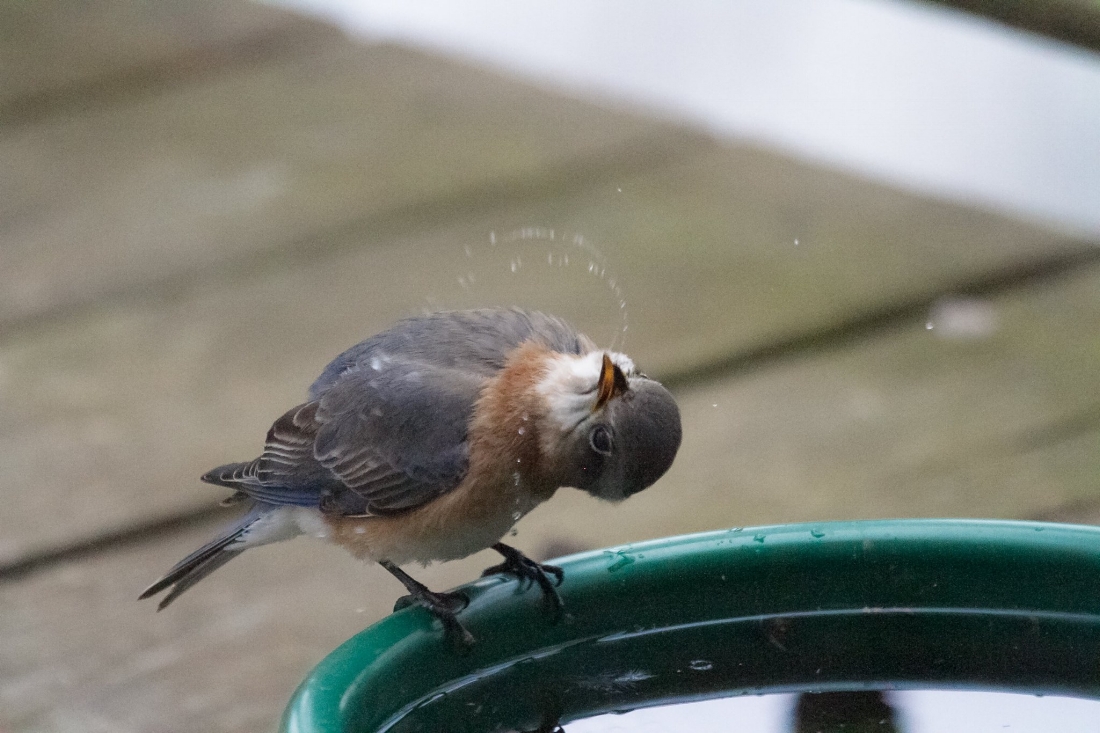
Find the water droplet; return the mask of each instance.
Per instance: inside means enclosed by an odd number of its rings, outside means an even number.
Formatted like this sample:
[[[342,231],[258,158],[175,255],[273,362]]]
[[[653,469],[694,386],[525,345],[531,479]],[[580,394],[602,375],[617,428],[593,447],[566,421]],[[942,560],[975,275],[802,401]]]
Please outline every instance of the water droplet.
[[[819,529],[811,529],[810,533],[813,537],[817,538],[821,538],[825,536],[825,532]]]
[[[623,188],[619,187],[617,188],[617,192],[622,193],[622,189]]]
[[[933,322],[929,321],[925,324],[926,331],[927,330],[932,330],[934,326]]]
[[[370,362],[371,368],[376,371],[379,371],[381,368],[381,360],[377,357],[373,357]]]
[[[356,608],[355,611],[357,614],[361,614],[364,613],[366,609],[361,607],[360,608]]]
[[[794,246],[799,246],[799,239],[795,238],[794,241]]]
[[[521,435],[525,434],[526,431],[524,427],[520,427],[517,432],[518,432],[519,435]]]
[[[717,408],[718,404],[716,403],[712,403],[712,407],[715,408]]]
[[[758,534],[754,535],[753,539],[755,542],[762,543],[766,540],[766,535],[761,533],[762,534]]]
[[[692,660],[689,664],[690,669],[697,671],[707,671],[713,669],[713,663],[708,660],[702,659],[697,660]]]
[[[488,251],[474,243],[467,245],[459,242],[471,272],[454,272],[449,274],[450,290],[464,299],[481,287],[482,282],[512,274],[517,278],[536,277],[542,275],[540,261],[544,254],[549,268],[569,272],[560,276],[588,280],[587,287],[598,290],[609,296],[604,307],[613,309],[618,302],[620,314],[619,321],[620,329],[609,338],[596,338],[601,342],[608,340],[613,348],[622,350],[628,311],[620,283],[614,279],[603,254],[582,235],[564,232],[559,240],[557,230],[540,227],[521,227],[498,233],[494,231],[488,232],[488,240],[495,250]],[[449,309],[455,305],[444,301],[433,304],[432,310]],[[602,280],[598,285],[591,282],[592,275],[596,275]],[[588,278],[581,276],[587,263]],[[456,283],[461,287],[454,287],[459,274],[462,278]],[[528,260],[525,268],[522,257]]]
[[[522,517],[522,513],[518,511],[516,511],[511,514],[513,521],[519,521]]]
[[[528,421],[529,417],[528,413],[526,412],[525,412],[521,414],[521,419],[524,421]]]
[[[364,534],[366,530],[365,531],[365,527],[361,526],[356,526],[354,529],[355,534]]]
[[[520,484],[521,478],[520,473],[517,471],[513,473],[513,477],[514,485],[518,486]]]

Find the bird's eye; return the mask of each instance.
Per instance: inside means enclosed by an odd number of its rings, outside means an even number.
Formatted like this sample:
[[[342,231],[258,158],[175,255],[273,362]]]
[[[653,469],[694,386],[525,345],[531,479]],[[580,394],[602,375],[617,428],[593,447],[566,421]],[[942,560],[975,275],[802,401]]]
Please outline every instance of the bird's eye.
[[[599,425],[592,430],[589,440],[592,449],[598,453],[605,455],[610,455],[612,451],[612,439],[609,431],[605,426]]]

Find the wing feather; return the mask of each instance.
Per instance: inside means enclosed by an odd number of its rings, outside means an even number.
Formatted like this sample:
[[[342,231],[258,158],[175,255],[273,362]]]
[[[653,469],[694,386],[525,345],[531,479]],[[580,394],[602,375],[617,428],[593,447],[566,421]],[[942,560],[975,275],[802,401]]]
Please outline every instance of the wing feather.
[[[327,512],[343,515],[385,514],[418,506],[456,487],[464,476],[468,464],[467,429],[484,378],[417,362],[390,359],[384,372],[355,370],[343,374],[321,398],[292,409],[277,420],[269,430],[262,454],[251,462],[221,467],[204,476],[204,480],[236,489],[253,498],[270,503],[315,506]]]
[[[370,513],[386,513],[418,506],[457,486],[465,474],[468,461],[467,430],[484,378],[454,369],[447,369],[425,363],[392,358],[379,368],[355,369],[342,375],[318,402],[317,421],[320,425],[314,445],[314,458],[337,477],[345,488],[363,497]]]

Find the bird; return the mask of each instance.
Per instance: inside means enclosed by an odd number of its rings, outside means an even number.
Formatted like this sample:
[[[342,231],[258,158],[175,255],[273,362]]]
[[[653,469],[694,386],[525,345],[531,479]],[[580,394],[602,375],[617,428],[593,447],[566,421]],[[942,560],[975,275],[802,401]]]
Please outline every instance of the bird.
[[[538,563],[501,540],[520,519],[563,487],[573,487],[605,501],[619,502],[655,483],[672,465],[682,439],[680,412],[666,387],[638,371],[627,355],[601,348],[562,319],[537,311],[500,307],[461,311],[443,311],[410,317],[344,351],[327,365],[308,390],[307,400],[284,413],[268,430],[261,455],[253,460],[222,465],[201,476],[202,481],[234,492],[222,504],[247,504],[245,513],[215,538],[180,561],[138,597],[143,600],[166,590],[158,611],[244,550],[306,534],[328,539],[362,560],[378,563],[401,582],[409,593],[397,605],[421,604],[465,644],[474,639],[456,617],[469,601],[460,593],[433,592],[410,576],[401,566],[455,560],[491,547],[505,559],[484,573],[506,573],[537,584],[557,614],[564,607],[556,589],[565,577],[560,567]]]

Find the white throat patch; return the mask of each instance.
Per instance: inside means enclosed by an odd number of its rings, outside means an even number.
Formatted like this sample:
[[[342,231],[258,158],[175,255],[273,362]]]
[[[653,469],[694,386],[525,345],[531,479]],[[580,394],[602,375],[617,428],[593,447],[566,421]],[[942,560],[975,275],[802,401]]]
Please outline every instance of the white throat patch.
[[[616,352],[593,351],[580,356],[562,354],[554,357],[549,362],[549,369],[537,386],[537,390],[545,398],[548,409],[548,419],[551,425],[556,425],[563,432],[570,431],[591,415],[595,402],[604,353],[629,377],[635,375],[635,365],[627,355]]]

